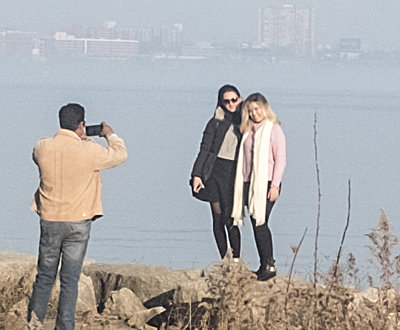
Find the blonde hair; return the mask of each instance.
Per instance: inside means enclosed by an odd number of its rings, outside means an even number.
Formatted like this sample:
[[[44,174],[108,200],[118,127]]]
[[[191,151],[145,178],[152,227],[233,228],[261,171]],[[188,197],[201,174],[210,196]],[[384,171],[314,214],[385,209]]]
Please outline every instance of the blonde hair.
[[[248,108],[251,103],[256,103],[262,110],[265,116],[266,120],[273,122],[271,123],[276,123],[281,124],[281,122],[267,100],[262,94],[257,92],[252,94],[247,97],[243,103],[242,110],[242,120],[240,128],[241,133],[243,134],[250,131],[254,127],[254,122],[250,119],[249,112]]]

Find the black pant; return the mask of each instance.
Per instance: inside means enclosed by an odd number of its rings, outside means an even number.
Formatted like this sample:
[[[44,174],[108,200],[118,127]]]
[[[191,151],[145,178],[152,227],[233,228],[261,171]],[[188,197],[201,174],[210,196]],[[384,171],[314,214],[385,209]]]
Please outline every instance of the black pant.
[[[254,236],[256,245],[260,260],[260,266],[265,267],[268,265],[274,265],[273,250],[272,236],[268,224],[269,216],[276,201],[271,201],[267,199],[265,221],[264,225],[256,226],[256,222],[254,218],[250,217],[253,229]],[[244,186],[244,202],[247,207],[248,205],[248,200],[250,183],[245,181]],[[271,182],[268,182],[267,195],[270,189]]]
[[[234,258],[240,257],[240,232],[238,227],[233,225],[233,220],[231,216],[232,212],[233,202],[234,183],[236,168],[236,161],[217,158],[211,174],[210,178],[207,182],[207,188],[209,192],[211,209],[213,218],[213,232],[221,258],[225,257],[227,250],[227,239],[226,231],[227,231]]]

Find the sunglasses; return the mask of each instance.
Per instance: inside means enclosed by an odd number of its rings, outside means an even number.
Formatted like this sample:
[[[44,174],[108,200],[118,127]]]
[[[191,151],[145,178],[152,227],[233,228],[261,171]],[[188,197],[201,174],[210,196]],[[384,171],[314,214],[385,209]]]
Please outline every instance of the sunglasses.
[[[239,97],[234,97],[236,98],[228,99],[224,99],[223,102],[224,105],[227,105],[231,103],[233,104],[237,102],[239,99]]]

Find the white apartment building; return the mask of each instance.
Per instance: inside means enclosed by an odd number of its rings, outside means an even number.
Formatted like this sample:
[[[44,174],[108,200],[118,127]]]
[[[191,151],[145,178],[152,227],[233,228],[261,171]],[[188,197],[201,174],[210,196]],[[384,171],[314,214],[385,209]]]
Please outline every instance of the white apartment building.
[[[297,9],[293,4],[285,4],[278,8],[267,7],[259,9],[259,18],[258,41],[261,46],[274,50],[301,57],[309,57],[313,55],[315,48],[315,10],[311,8],[305,8]]]

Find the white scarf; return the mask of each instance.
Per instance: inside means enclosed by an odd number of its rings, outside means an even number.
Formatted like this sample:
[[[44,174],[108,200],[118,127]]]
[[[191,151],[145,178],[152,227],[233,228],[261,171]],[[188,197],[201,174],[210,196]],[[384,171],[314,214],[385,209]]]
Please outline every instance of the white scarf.
[[[265,223],[266,206],[267,200],[268,174],[268,160],[270,144],[271,131],[273,124],[272,122],[266,120],[255,133],[253,149],[253,167],[250,182],[248,208],[249,214],[255,219],[257,227]],[[232,215],[234,219],[234,225],[241,226],[243,225],[244,212],[243,189],[243,170],[244,154],[243,150],[245,140],[249,134],[248,132],[243,135],[239,151],[236,173],[234,191],[234,199]]]

